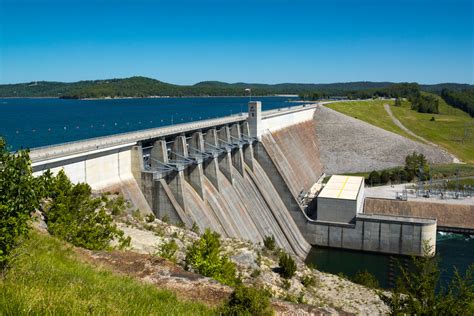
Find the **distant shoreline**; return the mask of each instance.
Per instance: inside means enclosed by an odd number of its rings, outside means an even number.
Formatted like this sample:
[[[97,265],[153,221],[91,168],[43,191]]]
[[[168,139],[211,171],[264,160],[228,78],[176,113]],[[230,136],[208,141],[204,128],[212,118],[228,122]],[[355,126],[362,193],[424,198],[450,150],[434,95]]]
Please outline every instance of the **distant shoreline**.
[[[249,98],[249,96],[238,95],[228,96],[196,96],[191,95],[187,96],[158,96],[136,97],[113,97],[91,98],[65,98],[49,96],[41,97],[0,97],[0,99],[54,99],[75,100],[82,100],[86,101],[101,100],[115,100],[138,99],[157,99],[180,98]],[[263,96],[253,96],[250,98],[274,97],[282,97],[295,98],[299,95],[265,95]]]

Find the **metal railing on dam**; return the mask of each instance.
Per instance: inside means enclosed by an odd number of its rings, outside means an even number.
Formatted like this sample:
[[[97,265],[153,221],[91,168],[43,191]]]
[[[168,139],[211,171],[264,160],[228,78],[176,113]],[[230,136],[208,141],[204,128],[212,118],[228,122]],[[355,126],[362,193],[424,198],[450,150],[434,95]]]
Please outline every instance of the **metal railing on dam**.
[[[241,122],[247,119],[248,115],[246,112],[219,118],[203,120],[155,128],[104,136],[41,147],[31,148],[30,157],[34,163],[40,162],[46,160],[71,155],[83,153],[88,151],[104,149],[136,142],[149,139],[154,139],[170,135],[179,134],[189,132],[196,130],[211,128],[211,127]],[[306,105],[306,104],[265,111],[261,114],[263,119],[275,116],[304,110],[315,107],[315,105]]]
[[[178,134],[195,130],[210,128],[210,127],[240,122],[246,120],[247,114],[242,114],[227,117],[197,121],[156,128],[154,128],[106,136],[93,138],[54,145],[35,148],[31,150],[30,156],[33,162],[37,162],[48,159],[85,152],[90,150],[94,150],[112,147],[148,139],[158,138],[168,135]]]

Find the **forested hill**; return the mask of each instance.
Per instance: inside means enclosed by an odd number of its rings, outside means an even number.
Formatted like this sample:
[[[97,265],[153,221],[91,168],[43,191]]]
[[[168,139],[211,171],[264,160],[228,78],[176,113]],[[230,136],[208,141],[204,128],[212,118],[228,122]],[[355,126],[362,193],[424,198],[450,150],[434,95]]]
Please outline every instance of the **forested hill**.
[[[27,83],[0,85],[0,97],[50,97],[75,98],[135,97],[164,96],[216,96],[245,95],[245,88],[251,88],[253,95],[296,94],[310,93],[315,91],[329,95],[346,95],[350,92],[365,90],[387,88],[394,84],[390,82],[357,82],[322,84],[305,84],[293,83],[271,84],[243,83],[228,83],[213,81],[200,82],[194,85],[176,85],[145,77],[130,77],[132,78],[86,81],[82,81],[70,83],[41,81]],[[420,85],[421,90],[439,93],[446,88],[455,91],[473,87],[466,84],[448,84]]]

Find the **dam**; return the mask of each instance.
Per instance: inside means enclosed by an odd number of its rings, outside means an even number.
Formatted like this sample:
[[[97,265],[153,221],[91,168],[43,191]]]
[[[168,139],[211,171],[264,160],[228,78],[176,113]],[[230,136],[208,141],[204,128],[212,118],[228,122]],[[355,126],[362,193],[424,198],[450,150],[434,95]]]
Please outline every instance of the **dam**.
[[[86,182],[96,191],[119,191],[142,213],[154,213],[158,218],[168,217],[173,223],[184,223],[189,227],[195,224],[202,230],[208,228],[224,236],[244,239],[259,243],[267,236],[274,236],[277,245],[286,251],[302,258],[306,256],[312,245],[406,255],[423,255],[423,244],[426,240],[434,247],[436,238],[437,222],[435,218],[423,218],[379,213],[371,207],[371,214],[364,213],[364,200],[363,186],[358,186],[354,204],[339,197],[325,202],[317,196],[325,190],[322,184],[324,176],[313,117],[320,104],[311,104],[262,112],[260,102],[255,101],[248,104],[248,113],[226,117],[133,132],[34,149],[30,153],[34,173],[38,175],[49,169],[53,172],[63,169],[73,182]]]

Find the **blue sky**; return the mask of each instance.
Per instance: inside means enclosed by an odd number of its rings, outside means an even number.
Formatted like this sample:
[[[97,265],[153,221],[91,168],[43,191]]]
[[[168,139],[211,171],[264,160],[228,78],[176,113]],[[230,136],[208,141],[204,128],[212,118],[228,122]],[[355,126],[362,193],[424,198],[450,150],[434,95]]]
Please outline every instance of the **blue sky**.
[[[230,82],[262,82],[266,83],[295,82],[320,83],[358,81],[416,81],[422,83],[457,82],[474,83],[473,55],[474,27],[473,0],[408,0],[390,1],[342,0],[324,1],[242,0],[164,1],[154,0],[0,0],[0,83],[13,83],[39,80],[62,81],[114,78],[142,75],[177,84],[192,84],[205,80],[216,80]]]

